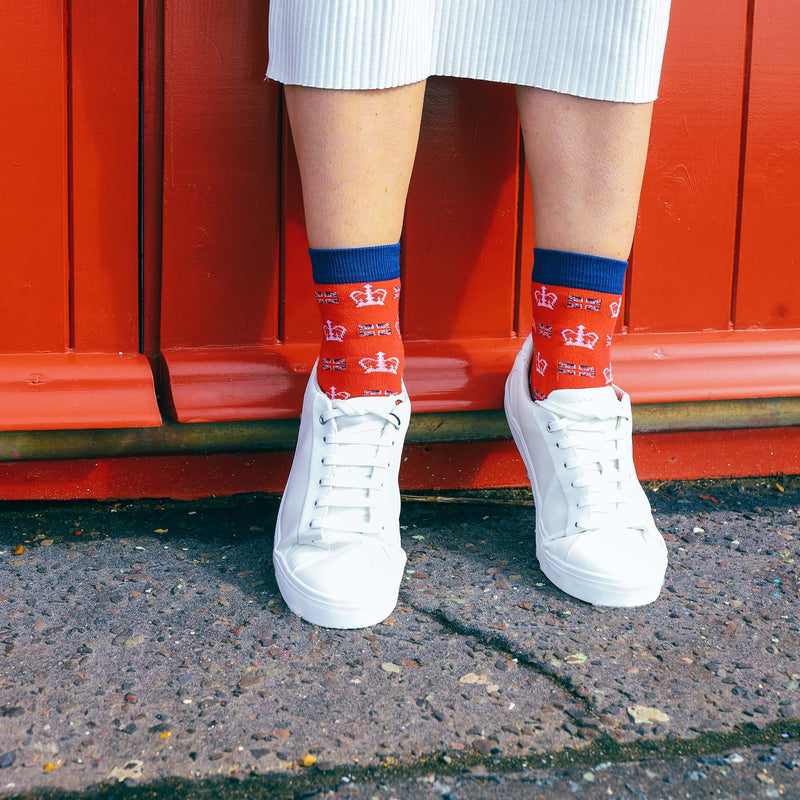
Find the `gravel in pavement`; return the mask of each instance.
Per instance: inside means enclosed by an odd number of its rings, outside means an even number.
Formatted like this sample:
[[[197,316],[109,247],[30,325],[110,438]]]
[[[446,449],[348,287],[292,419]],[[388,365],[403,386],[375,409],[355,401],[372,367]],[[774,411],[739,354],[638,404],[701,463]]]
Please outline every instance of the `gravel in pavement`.
[[[286,609],[275,586],[270,551],[277,501],[260,496],[191,502],[7,504],[0,510],[0,797],[50,790],[111,799],[118,786],[130,797],[627,797],[800,797],[800,625],[798,621],[798,539],[800,535],[800,479],[667,484],[648,489],[672,562],[660,601],[643,609],[605,610],[573,600],[551,586],[536,566],[533,539],[534,512],[525,493],[405,504],[402,521],[409,562],[398,608],[386,623],[364,631],[329,631],[304,623]]]

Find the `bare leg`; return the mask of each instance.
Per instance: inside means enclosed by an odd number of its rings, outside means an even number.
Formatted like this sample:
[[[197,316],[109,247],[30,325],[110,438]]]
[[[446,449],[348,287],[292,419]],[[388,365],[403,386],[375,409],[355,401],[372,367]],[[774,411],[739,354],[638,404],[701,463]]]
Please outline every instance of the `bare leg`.
[[[517,98],[533,194],[536,247],[595,255],[624,260],[628,259],[633,237],[649,137],[652,104],[615,103],[586,99],[528,87],[517,87]]]
[[[300,168],[309,243],[312,248],[348,248],[396,243],[400,240],[407,193],[418,140],[425,82],[391,89],[348,91],[285,86],[287,105]]]

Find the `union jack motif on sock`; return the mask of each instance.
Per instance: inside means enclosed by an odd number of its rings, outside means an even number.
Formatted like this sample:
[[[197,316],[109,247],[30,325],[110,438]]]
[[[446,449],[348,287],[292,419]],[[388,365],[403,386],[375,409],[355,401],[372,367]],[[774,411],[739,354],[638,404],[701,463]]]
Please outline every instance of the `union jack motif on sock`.
[[[325,357],[321,359],[322,369],[330,371],[344,371],[346,368],[346,359],[342,358],[333,358]]]
[[[581,308],[590,311],[600,311],[601,305],[601,300],[598,296],[594,298],[577,295],[569,294],[567,298],[567,302],[566,304],[568,308]]]
[[[359,324],[358,328],[359,336],[373,336],[377,335],[382,336],[392,336],[392,331],[389,323],[368,323],[366,324]]]
[[[558,364],[558,373],[565,375],[576,375],[576,365],[575,363],[559,361]]]
[[[318,304],[338,304],[338,296],[336,291],[315,291],[315,299]]]

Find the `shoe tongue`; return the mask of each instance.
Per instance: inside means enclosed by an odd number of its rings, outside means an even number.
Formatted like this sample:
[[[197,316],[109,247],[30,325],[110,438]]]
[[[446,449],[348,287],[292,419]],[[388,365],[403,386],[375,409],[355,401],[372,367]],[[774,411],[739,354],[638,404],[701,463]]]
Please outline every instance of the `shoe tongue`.
[[[604,417],[619,411],[620,402],[614,389],[610,385],[596,388],[574,389],[562,389],[552,391],[547,397],[545,402],[562,408],[600,417]]]

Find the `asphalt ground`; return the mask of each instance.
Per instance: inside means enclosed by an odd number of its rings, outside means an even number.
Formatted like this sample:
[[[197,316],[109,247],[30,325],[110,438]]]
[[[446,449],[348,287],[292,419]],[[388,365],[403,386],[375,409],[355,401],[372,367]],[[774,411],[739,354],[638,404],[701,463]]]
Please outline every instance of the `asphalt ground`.
[[[534,511],[529,492],[515,491],[444,497],[406,498],[401,523],[409,561],[398,609],[385,623],[363,631],[330,631],[307,624],[288,611],[277,590],[271,565],[271,534],[278,506],[276,497],[249,496],[188,502],[8,503],[0,506],[0,797],[79,798],[433,798],[800,798],[800,622],[798,614],[800,478],[653,484],[646,487],[671,556],[666,588],[657,603],[640,609],[595,608],[560,593],[539,571],[534,553]]]

